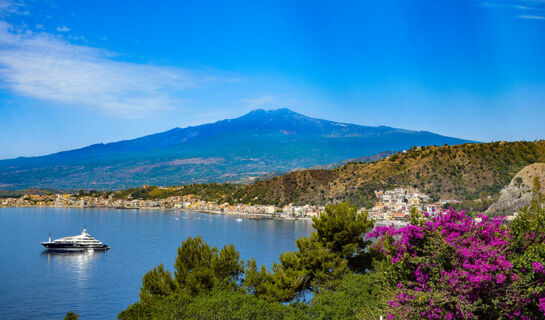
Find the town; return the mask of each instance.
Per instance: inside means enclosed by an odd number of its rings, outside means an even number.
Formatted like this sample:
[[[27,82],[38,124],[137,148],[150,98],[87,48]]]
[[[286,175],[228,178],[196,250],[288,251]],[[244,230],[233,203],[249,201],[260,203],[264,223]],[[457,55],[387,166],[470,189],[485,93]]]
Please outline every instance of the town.
[[[326,207],[322,206],[310,205],[299,206],[291,204],[279,207],[273,205],[216,203],[202,200],[197,195],[172,196],[161,199],[147,200],[127,198],[128,199],[116,199],[112,193],[107,196],[83,196],[76,194],[60,194],[42,195],[26,194],[18,198],[6,198],[0,199],[0,207],[48,207],[71,208],[102,208],[135,209],[182,210],[187,210],[218,214],[245,215],[252,218],[308,219],[319,216]],[[443,207],[447,204],[456,204],[457,200],[449,200],[443,199],[433,203],[429,196],[420,192],[416,188],[404,187],[399,187],[392,190],[376,190],[375,195],[377,199],[375,206],[370,209],[360,208],[360,212],[368,212],[369,216],[379,222],[409,222],[411,209],[415,208],[420,212],[426,212],[431,213]]]
[[[392,190],[377,190],[374,192],[377,199],[375,206],[368,210],[368,215],[378,221],[409,221],[410,217],[410,212],[412,208],[416,208],[420,212],[432,213],[437,210],[442,208],[446,205],[452,204],[456,204],[460,201],[453,199],[442,199],[437,202],[432,202],[429,196],[418,191],[418,189],[409,187],[399,187]]]

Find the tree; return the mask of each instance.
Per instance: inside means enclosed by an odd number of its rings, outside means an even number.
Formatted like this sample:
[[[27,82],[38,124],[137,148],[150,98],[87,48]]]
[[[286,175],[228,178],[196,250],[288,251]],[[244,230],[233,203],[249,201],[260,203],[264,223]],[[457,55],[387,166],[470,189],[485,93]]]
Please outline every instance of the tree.
[[[366,213],[358,213],[357,208],[346,203],[327,205],[324,213],[318,218],[313,218],[313,225],[316,230],[308,237],[303,237],[296,240],[297,251],[282,253],[279,258],[279,263],[274,263],[271,274],[263,267],[258,271],[254,260],[247,264],[245,284],[248,291],[265,300],[272,301],[288,302],[297,299],[305,299],[306,292],[318,293],[328,290],[332,290],[339,286],[343,279],[350,270],[357,272],[364,272],[370,265],[373,255],[365,250],[370,242],[365,240],[364,235],[373,227],[373,221],[368,219]]]
[[[423,217],[421,216],[416,207],[412,207],[410,211],[410,224],[413,225],[421,225],[424,221]]]
[[[161,263],[160,265],[152,270],[145,274],[143,278],[143,282],[139,296],[142,303],[149,303],[154,297],[161,296],[167,296],[172,294],[177,290],[177,285],[171,274],[167,269],[166,271]]]
[[[237,290],[233,291],[218,290],[214,289],[210,294],[197,296],[183,311],[179,319],[198,320],[244,320],[248,319],[265,320],[285,320],[289,319],[298,320],[311,319],[305,313],[290,306],[277,302],[269,302],[261,300],[256,297]]]
[[[513,271],[517,276],[517,298],[514,302],[524,301],[522,305],[521,314],[531,318],[542,319],[545,315],[545,209],[538,205],[536,201],[532,206],[522,208],[510,226],[511,243],[509,260],[513,265]]]
[[[278,263],[274,263],[270,271],[264,266],[258,267],[255,260],[249,260],[246,265],[241,261],[239,252],[231,245],[225,246],[220,250],[216,247],[211,247],[200,237],[186,239],[179,248],[174,267],[174,278],[161,264],[149,272],[144,276],[140,294],[140,302],[132,305],[117,316],[121,319],[147,319],[151,318],[164,319],[178,318],[187,319],[269,319],[305,318],[309,311],[306,304],[297,303],[306,300],[305,294],[310,292],[315,296],[329,291],[336,290],[351,271],[362,273],[371,267],[370,262],[373,255],[367,251],[370,241],[364,239],[364,235],[373,227],[373,221],[369,220],[366,213],[358,213],[357,208],[346,203],[327,206],[320,218],[313,219],[313,225],[316,230],[308,237],[299,238],[296,242],[297,250],[281,253]],[[294,307],[289,309],[287,303],[295,301]]]
[[[65,315],[64,320],[78,320],[79,318],[79,314],[76,313],[71,310]]]
[[[352,206],[347,202],[331,205],[326,206],[325,211],[317,218],[313,218],[313,226],[316,230],[311,237],[315,240],[323,244],[324,247],[339,255],[348,261],[348,265],[351,270],[358,272],[362,272],[371,267],[372,255],[365,250],[371,242],[364,238],[365,234],[372,230],[374,225],[374,221],[368,218],[367,212],[358,213],[356,206]]]
[[[121,312],[117,317],[122,320],[145,320],[149,319],[162,320],[180,319],[189,320],[243,320],[247,319],[264,320],[300,320],[311,319],[308,315],[308,307],[304,306],[265,301],[238,289],[228,288],[220,286],[214,288],[209,292],[192,297],[182,294],[178,294],[160,298],[150,305],[145,305],[138,303],[132,305],[126,310]]]
[[[364,274],[348,274],[343,280],[337,290],[328,290],[316,295],[310,303],[310,313],[314,319],[330,319],[347,320],[379,319],[380,315],[386,314],[385,310],[388,305],[387,301],[392,295],[392,291],[385,280],[382,272],[371,272]],[[376,268],[380,268],[379,264]]]
[[[215,284],[224,279],[235,284],[243,270],[243,262],[239,260],[240,254],[235,249],[233,245],[226,246],[218,252],[217,247],[210,248],[206,242],[204,242],[200,236],[193,238],[190,237],[182,243],[182,245],[178,250],[178,255],[175,262],[175,279],[178,284],[179,290],[184,291],[191,295],[195,295],[210,290]]]
[[[336,252],[327,249],[322,242],[316,240],[316,235],[314,234],[309,237],[302,237],[296,240],[296,245],[299,250],[295,252],[299,265],[299,269],[306,272],[303,286],[312,292],[317,293],[327,290],[336,289],[348,271],[347,266],[349,261]],[[285,258],[281,257],[280,261],[285,265]]]
[[[272,275],[263,264],[260,266],[259,270],[255,259],[252,258],[246,263],[245,268],[243,286],[247,291],[248,293],[253,295],[263,300],[272,301],[281,301],[283,299],[279,297],[284,295],[271,294],[270,286],[271,286],[273,282]]]

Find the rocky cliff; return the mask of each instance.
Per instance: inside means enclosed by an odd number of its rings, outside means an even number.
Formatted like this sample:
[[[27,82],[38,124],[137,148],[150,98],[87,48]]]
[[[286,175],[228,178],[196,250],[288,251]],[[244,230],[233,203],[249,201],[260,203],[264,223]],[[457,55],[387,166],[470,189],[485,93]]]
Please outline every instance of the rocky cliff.
[[[525,167],[518,173],[515,176],[511,181],[509,185],[502,190],[499,200],[488,208],[487,213],[511,213],[516,212],[525,206],[530,205],[533,194],[532,190],[533,186],[534,177],[538,177],[541,185],[541,193],[545,194],[545,163],[535,163]]]

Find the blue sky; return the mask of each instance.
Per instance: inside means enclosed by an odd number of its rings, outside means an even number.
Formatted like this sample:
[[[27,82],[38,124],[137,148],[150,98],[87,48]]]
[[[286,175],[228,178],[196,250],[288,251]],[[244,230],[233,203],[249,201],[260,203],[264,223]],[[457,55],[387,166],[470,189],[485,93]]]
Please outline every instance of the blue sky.
[[[21,156],[40,155],[97,143],[132,138],[169,129],[236,117],[256,108],[287,108],[314,117],[366,125],[385,125],[483,141],[545,138],[545,0],[481,1],[270,1],[32,1],[0,0],[0,159]]]

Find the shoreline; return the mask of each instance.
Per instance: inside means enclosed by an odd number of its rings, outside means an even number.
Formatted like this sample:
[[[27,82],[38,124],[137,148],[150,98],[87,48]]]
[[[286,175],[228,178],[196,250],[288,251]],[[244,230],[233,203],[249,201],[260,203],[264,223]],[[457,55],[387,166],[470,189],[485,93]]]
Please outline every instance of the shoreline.
[[[85,209],[104,209],[127,210],[171,211],[174,212],[186,211],[191,212],[196,212],[214,215],[220,215],[233,216],[253,220],[275,220],[298,221],[312,221],[312,217],[287,217],[280,215],[274,214],[258,213],[236,212],[231,211],[225,212],[203,209],[181,208],[142,207],[139,208],[125,207],[89,206],[11,206],[0,206],[0,208],[62,208]],[[397,227],[407,226],[407,222],[386,220],[375,220],[375,226],[388,226],[393,225]]]
[[[308,217],[287,217],[275,214],[259,213],[236,212],[228,211],[229,212],[203,209],[181,208],[150,207],[141,207],[137,208],[129,207],[119,207],[97,206],[0,206],[0,208],[62,208],[85,209],[104,209],[127,210],[148,210],[152,211],[156,210],[167,211],[184,211],[205,213],[205,214],[234,216],[254,220],[276,220],[299,221],[312,221],[312,218]]]

